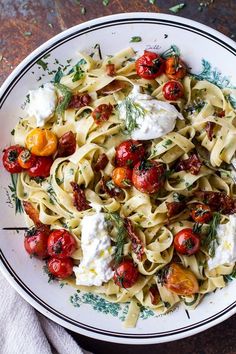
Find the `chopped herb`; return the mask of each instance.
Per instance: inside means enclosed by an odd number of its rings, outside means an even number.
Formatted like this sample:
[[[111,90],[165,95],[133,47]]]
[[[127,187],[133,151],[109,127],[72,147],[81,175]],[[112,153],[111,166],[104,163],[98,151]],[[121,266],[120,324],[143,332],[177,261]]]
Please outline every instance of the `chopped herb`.
[[[194,223],[193,228],[193,232],[199,234],[201,233],[202,227],[203,225],[198,223]]]
[[[117,212],[111,212],[113,213],[108,213],[107,218],[109,220],[114,224],[117,230],[115,255],[114,254],[114,259],[116,263],[120,263],[123,257],[123,249],[126,242],[127,236],[127,232],[125,226],[124,221]]]
[[[56,83],[55,86],[61,93],[63,95],[63,99],[62,100],[58,105],[56,109],[57,114],[61,115],[67,108],[69,104],[72,97],[72,93],[69,88],[64,85],[60,84],[61,83]]]
[[[109,5],[109,1],[111,0],[103,0],[102,2],[104,6],[108,6]]]
[[[73,82],[77,81],[83,78],[84,76],[84,72],[79,63],[77,63],[74,67],[73,72],[74,70],[74,75],[72,79],[72,83]]]
[[[165,39],[169,37],[168,36],[167,34],[164,34],[164,37]]]
[[[169,7],[169,11],[170,11],[176,14],[177,13],[185,7],[186,5],[185,3],[181,3],[179,4],[178,4],[170,8]]]
[[[59,67],[55,75],[53,80],[55,84],[56,83],[60,83],[61,78],[63,77],[63,73],[61,69],[61,67]]]
[[[53,28],[53,24],[52,23],[48,23],[48,26],[51,28]]]
[[[100,44],[96,44],[94,47],[94,50],[95,48],[98,52],[98,53],[100,60],[102,60],[102,56],[101,51]]]
[[[15,129],[14,128],[11,132],[11,136],[12,134],[14,137],[15,133]]]
[[[22,213],[23,211],[23,209],[21,201],[18,197],[17,194],[17,186],[18,174],[11,174],[11,180],[12,184],[10,185],[8,185],[8,187],[12,193],[10,197],[14,201],[15,205],[15,213]]]
[[[50,184],[48,188],[47,187],[47,192],[49,196],[49,199],[50,203],[54,205],[57,200],[55,192],[52,186]]]
[[[32,32],[30,31],[25,31],[24,34],[25,37],[31,36],[32,34]]]
[[[130,133],[136,128],[138,127],[137,120],[140,117],[144,117],[145,113],[144,109],[138,104],[136,103],[128,97],[126,97],[126,99],[119,104],[118,107],[120,109],[124,109],[126,113],[126,117],[125,122],[127,132]]]
[[[215,253],[216,244],[218,244],[217,235],[217,228],[220,223],[221,218],[221,214],[217,212],[213,214],[213,217],[209,225],[209,228],[208,233],[202,243],[204,247],[208,250],[209,255],[211,258],[214,257]]]
[[[184,201],[186,197],[184,195],[174,192],[173,195],[173,201],[176,202],[180,202]]]
[[[49,64],[45,62],[41,59],[40,58],[37,62],[38,65],[42,67],[44,71],[47,70],[48,65]]]
[[[139,36],[133,36],[130,41],[131,42],[141,42],[142,40],[143,39]]]
[[[173,143],[172,142],[170,139],[167,140],[161,145],[166,148]]]
[[[164,59],[166,59],[172,56],[180,57],[178,56],[180,56],[180,52],[179,48],[175,45],[171,45],[171,47],[166,50],[162,53],[161,52],[161,57]]]
[[[156,0],[149,0],[150,5],[151,4],[155,4]]]
[[[60,179],[57,177],[56,176],[56,181],[59,185],[63,183],[64,182],[64,178]]]

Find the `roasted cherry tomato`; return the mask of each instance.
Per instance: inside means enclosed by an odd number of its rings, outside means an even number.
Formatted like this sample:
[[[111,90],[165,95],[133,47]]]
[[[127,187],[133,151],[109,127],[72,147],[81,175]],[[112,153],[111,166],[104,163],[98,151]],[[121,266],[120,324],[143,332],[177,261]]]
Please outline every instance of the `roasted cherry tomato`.
[[[121,188],[126,188],[131,186],[132,182],[132,171],[128,166],[124,166],[122,167],[118,167],[113,170],[112,175],[112,179],[115,184],[116,185]]]
[[[93,110],[92,114],[93,120],[94,118],[95,123],[99,125],[101,123],[108,120],[110,116],[111,115],[113,110],[113,106],[110,104],[101,104]]]
[[[184,295],[186,296],[194,294],[198,292],[199,291],[199,287],[197,279],[193,272],[176,263],[172,263],[168,268],[167,272],[164,279],[164,285],[171,291],[179,295]]]
[[[27,135],[26,140],[26,146],[31,153],[37,156],[48,156],[52,155],[56,152],[57,148],[57,138],[55,134],[49,130],[47,129],[35,128]]]
[[[138,75],[142,78],[152,80],[150,79],[154,79],[159,76],[164,72],[164,60],[157,54],[153,52],[148,51],[144,51],[144,52],[143,56],[142,56],[136,60],[136,71]]]
[[[48,256],[47,247],[48,233],[46,232],[42,229],[33,227],[33,228],[27,230],[25,234],[24,241],[24,245],[25,249],[29,254],[37,257],[41,259],[42,259]]]
[[[200,240],[197,234],[195,234],[191,228],[185,228],[178,232],[174,237],[174,247],[176,250],[178,252],[185,255],[190,255],[194,254],[199,250],[200,246]]]
[[[167,58],[165,62],[165,72],[169,79],[178,80],[182,79],[186,76],[187,70],[186,66],[182,60],[177,56],[172,56],[168,58]]]
[[[137,267],[135,265],[132,260],[128,259],[127,260],[123,260],[115,269],[114,275],[113,277],[115,284],[122,288],[129,288],[133,286],[136,282],[138,278],[139,274]]]
[[[132,177],[132,181],[135,188],[144,193],[146,193],[150,194],[158,192],[164,185],[165,181],[165,173],[166,169],[165,169],[164,165],[156,161],[150,160],[144,160],[142,161],[137,163],[134,167]]]
[[[73,265],[74,267],[73,261],[71,258],[67,258],[61,259],[55,257],[51,257],[47,263],[48,270],[49,274],[50,274],[57,278],[61,279],[65,279],[72,275],[73,271]]]
[[[13,173],[18,173],[22,172],[23,169],[22,168],[18,161],[18,157],[23,150],[24,148],[18,145],[14,145],[4,149],[3,153],[2,162],[3,160],[3,165],[8,172]]]
[[[163,93],[165,99],[171,101],[175,101],[179,99],[184,96],[184,88],[182,84],[178,81],[174,80],[166,82],[162,89]]]
[[[144,146],[139,141],[133,140],[128,140],[123,142],[116,147],[115,164],[120,167],[124,166],[128,166],[131,168],[138,162],[144,158],[146,152]]]
[[[76,242],[74,238],[67,230],[63,229],[58,229],[60,230],[53,230],[50,234],[48,238],[48,243],[47,247],[48,249],[48,253],[50,256],[54,256],[58,258],[66,258],[71,256],[76,249]]]
[[[28,169],[34,165],[36,161],[36,156],[32,154],[31,153],[28,149],[23,149],[19,155],[18,158],[18,162],[20,166],[24,169]]]
[[[28,175],[31,177],[40,177],[45,178],[49,176],[50,174],[50,169],[52,165],[53,161],[54,160],[50,157],[45,156],[43,157],[37,157],[35,162],[27,171]]]
[[[205,204],[196,204],[194,208],[191,212],[191,216],[194,221],[198,223],[208,223],[212,218],[212,214],[211,210],[209,206]]]

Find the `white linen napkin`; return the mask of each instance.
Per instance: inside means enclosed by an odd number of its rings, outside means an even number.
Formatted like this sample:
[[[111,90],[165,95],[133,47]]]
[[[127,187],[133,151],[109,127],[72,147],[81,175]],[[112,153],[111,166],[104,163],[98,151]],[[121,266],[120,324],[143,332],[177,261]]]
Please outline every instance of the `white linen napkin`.
[[[67,332],[64,328],[40,314],[29,304],[13,289],[0,272],[0,353],[3,354],[92,354],[82,349]]]

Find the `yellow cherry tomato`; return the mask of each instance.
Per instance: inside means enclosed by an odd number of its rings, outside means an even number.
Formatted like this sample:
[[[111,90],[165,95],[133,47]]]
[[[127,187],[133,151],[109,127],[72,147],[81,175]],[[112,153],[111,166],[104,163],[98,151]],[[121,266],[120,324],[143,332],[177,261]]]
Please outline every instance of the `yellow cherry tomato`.
[[[57,138],[55,134],[49,130],[47,129],[35,128],[27,135],[26,140],[26,146],[31,153],[37,156],[48,156],[52,155],[56,152],[57,148]]]
[[[193,272],[176,263],[172,263],[169,267],[164,281],[164,285],[171,291],[179,295],[186,295],[186,296],[194,294],[198,292],[199,291],[199,287],[197,279]]]

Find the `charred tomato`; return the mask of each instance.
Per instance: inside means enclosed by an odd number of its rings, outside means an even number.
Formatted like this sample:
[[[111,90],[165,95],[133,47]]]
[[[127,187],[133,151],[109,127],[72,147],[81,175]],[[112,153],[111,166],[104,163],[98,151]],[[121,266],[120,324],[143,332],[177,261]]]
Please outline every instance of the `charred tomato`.
[[[136,282],[138,278],[139,274],[137,268],[131,259],[124,259],[115,269],[114,275],[113,277],[115,284],[122,288],[129,288],[133,286]]]
[[[135,187],[135,188],[144,193],[153,194],[151,193],[156,193],[164,186],[165,180],[165,174],[166,170],[163,164],[153,160],[144,160],[142,161],[137,163],[134,167],[132,177],[132,182]]]
[[[196,253],[199,250],[200,246],[200,240],[197,234],[193,232],[194,231],[190,228],[185,228],[178,232],[174,237],[174,247],[176,250],[178,252],[185,255],[192,255]]]
[[[131,168],[138,162],[144,158],[146,152],[144,147],[143,144],[136,140],[134,140],[130,139],[123,142],[116,147],[115,164],[120,167],[125,166],[127,166]]]
[[[164,71],[164,61],[161,57],[161,56],[153,52],[148,51],[144,51],[144,53],[141,57],[137,59],[135,64],[136,66],[136,71],[138,75],[142,78],[149,80],[155,79],[157,77],[161,75]]]
[[[64,258],[70,257],[76,249],[76,243],[75,239],[68,231],[63,229],[58,229],[60,230],[53,230],[50,234],[48,238],[47,246],[48,252],[49,255],[52,256],[63,259]]]

